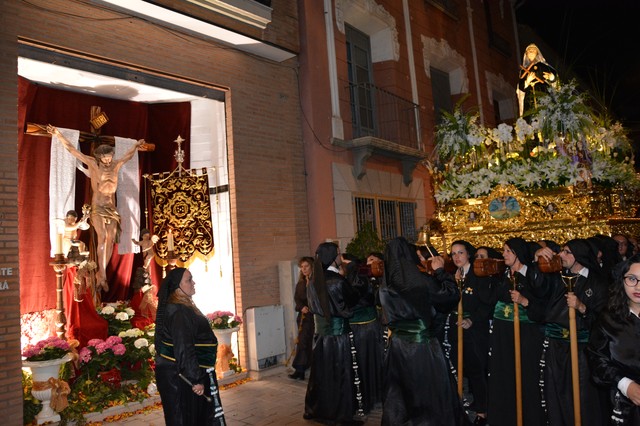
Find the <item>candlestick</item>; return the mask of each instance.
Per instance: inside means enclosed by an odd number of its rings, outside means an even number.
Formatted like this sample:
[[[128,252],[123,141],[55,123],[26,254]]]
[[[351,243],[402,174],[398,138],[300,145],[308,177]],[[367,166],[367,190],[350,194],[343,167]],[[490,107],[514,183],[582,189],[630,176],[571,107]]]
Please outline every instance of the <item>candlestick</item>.
[[[174,250],[174,240],[172,230],[170,229],[168,234],[167,247],[167,248],[169,252],[173,252]]]

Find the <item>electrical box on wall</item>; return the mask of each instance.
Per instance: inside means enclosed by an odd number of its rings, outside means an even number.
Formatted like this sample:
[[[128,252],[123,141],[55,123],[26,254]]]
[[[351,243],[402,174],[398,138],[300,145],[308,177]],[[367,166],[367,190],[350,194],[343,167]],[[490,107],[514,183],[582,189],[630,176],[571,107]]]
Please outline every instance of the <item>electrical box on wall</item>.
[[[248,342],[249,370],[257,371],[276,366],[283,363],[286,349],[285,342],[284,313],[282,305],[270,305],[272,306],[257,307],[247,309],[245,314]]]

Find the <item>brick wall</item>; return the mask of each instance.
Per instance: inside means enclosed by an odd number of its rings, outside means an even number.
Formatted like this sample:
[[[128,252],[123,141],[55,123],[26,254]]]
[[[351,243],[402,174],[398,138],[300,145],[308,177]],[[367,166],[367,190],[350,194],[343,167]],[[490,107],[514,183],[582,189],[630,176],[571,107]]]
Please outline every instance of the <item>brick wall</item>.
[[[2,14],[0,14],[0,86],[0,396],[0,411],[3,417],[3,424],[12,425],[22,425],[22,396],[19,318],[20,314],[17,221],[17,87],[16,71],[17,66],[16,28],[15,23],[10,17],[15,14],[18,2],[4,2]]]

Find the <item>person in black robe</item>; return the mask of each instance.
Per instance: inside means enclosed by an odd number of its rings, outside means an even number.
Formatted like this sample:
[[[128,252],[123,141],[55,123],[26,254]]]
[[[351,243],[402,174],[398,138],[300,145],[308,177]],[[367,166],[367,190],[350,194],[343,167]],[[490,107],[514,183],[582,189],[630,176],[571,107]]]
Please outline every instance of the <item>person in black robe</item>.
[[[520,330],[521,368],[523,419],[525,426],[536,426],[545,424],[544,411],[541,405],[541,394],[539,385],[541,370],[540,359],[544,337],[542,324],[529,318],[527,308],[533,302],[543,303],[547,291],[541,282],[536,279],[538,272],[532,264],[533,257],[525,240],[516,237],[506,241],[503,248],[503,255],[507,269],[504,278],[497,282],[496,294],[497,300],[494,311],[490,342],[488,417],[488,423],[492,426],[516,426],[516,402],[514,316],[514,303],[518,303]]]
[[[339,268],[342,261],[337,244],[327,242],[317,246],[313,277],[307,288],[307,297],[310,311],[314,315],[315,329],[311,369],[305,399],[304,418],[332,424],[345,424],[362,423],[364,414],[353,336],[348,321],[353,315],[353,307],[357,301],[358,294],[340,273]]]
[[[384,388],[382,425],[418,425],[447,426],[467,424],[467,419],[456,391],[455,379],[450,373],[444,353],[439,342],[430,332],[430,322],[434,315],[436,305],[441,304],[451,306],[458,302],[459,294],[451,275],[444,271],[444,260],[439,255],[431,260],[435,275],[430,276],[420,272],[417,265],[419,261],[416,252],[403,237],[390,240],[386,248],[384,280],[380,288],[380,298],[389,329],[391,333],[384,361]]]
[[[349,324],[354,336],[354,341],[357,354],[357,360],[360,374],[361,388],[363,399],[363,409],[365,414],[369,413],[375,405],[382,402],[382,373],[384,348],[383,329],[379,320],[376,305],[373,283],[373,273],[371,265],[366,265],[354,256],[343,254],[343,268],[344,274],[350,284],[358,293],[358,299],[353,309],[353,315],[349,320]]]
[[[538,307],[532,303],[529,310],[532,317],[536,308],[541,312],[545,326],[545,337],[543,355],[543,394],[549,423],[553,425],[575,425],[573,406],[572,363],[571,359],[569,309],[575,309],[576,327],[576,337],[578,344],[578,354],[580,415],[583,426],[597,426],[607,423],[600,402],[601,396],[599,391],[590,380],[591,375],[584,350],[589,339],[589,331],[600,312],[606,306],[608,283],[602,273],[595,254],[587,239],[574,239],[567,242],[559,253],[564,271],[556,273],[542,274],[550,290],[550,299]],[[535,258],[543,256],[550,260],[554,253],[548,248],[542,248],[535,253]]]
[[[224,417],[214,369],[216,360],[217,340],[206,318],[195,305],[191,298],[195,293],[195,285],[190,272],[184,268],[176,268],[168,273],[159,290],[155,333],[156,361],[155,376],[163,408],[165,421],[168,426],[224,425]]]
[[[639,342],[640,330],[640,255],[635,255],[617,266],[614,274],[615,278],[611,288],[611,292],[607,307],[597,321],[591,333],[586,351],[594,382],[609,391],[613,407],[609,423],[601,424],[622,425],[640,425],[640,346]]]
[[[492,317],[495,301],[491,279],[487,277],[479,277],[475,275],[472,264],[476,250],[468,241],[458,240],[451,244],[451,257],[456,267],[455,278],[460,287],[462,300],[463,316],[462,322],[458,325],[458,312],[450,312],[448,320],[447,335],[451,348],[449,357],[453,365],[457,365],[458,351],[458,337],[459,325],[463,331],[463,375],[467,378],[470,391],[473,397],[473,403],[469,408],[476,413],[476,424],[486,424],[488,384],[488,362],[490,321]]]
[[[309,310],[307,298],[307,287],[312,274],[314,259],[311,257],[302,257],[298,263],[300,270],[299,278],[294,293],[295,310],[298,312],[296,322],[298,326],[298,333],[296,343],[296,352],[292,364],[295,371],[288,376],[292,379],[304,380],[306,370],[310,367],[311,363],[312,348],[314,331],[314,324],[313,315]]]

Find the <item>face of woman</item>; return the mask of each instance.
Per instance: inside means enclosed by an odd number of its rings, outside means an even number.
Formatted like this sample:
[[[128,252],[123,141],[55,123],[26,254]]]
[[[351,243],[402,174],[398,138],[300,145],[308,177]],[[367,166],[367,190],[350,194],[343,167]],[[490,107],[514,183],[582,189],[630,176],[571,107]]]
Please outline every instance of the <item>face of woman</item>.
[[[489,258],[487,250],[483,248],[481,248],[476,251],[476,259],[485,259]]]
[[[184,272],[182,279],[179,285],[179,288],[188,296],[193,296],[195,293],[195,283],[193,280],[192,274],[188,270]]]
[[[302,262],[300,266],[301,271],[304,276],[308,278],[310,276],[312,269],[312,267],[310,263],[308,262]]]
[[[456,267],[460,268],[466,266],[469,262],[469,255],[464,245],[460,244],[454,244],[451,249],[451,253],[453,261]]]
[[[505,261],[505,265],[512,268],[518,259],[517,256],[508,245],[504,244],[503,249],[503,257]]]
[[[629,304],[631,309],[636,313],[640,312],[640,282],[637,280],[640,279],[640,263],[633,263],[630,267],[628,272],[624,276],[624,285],[626,294],[629,299]],[[628,284],[633,284],[633,281],[635,281],[635,285],[631,286]],[[630,279],[626,277],[634,277]]]

